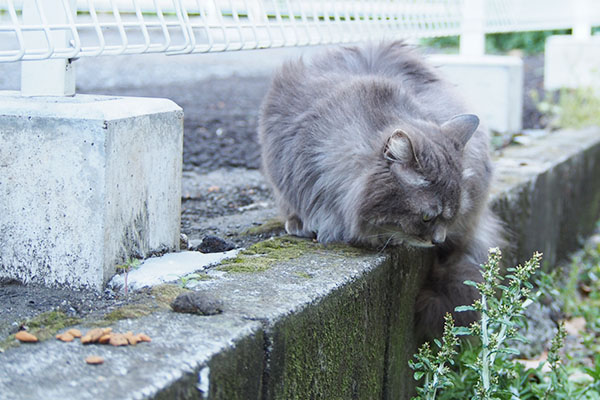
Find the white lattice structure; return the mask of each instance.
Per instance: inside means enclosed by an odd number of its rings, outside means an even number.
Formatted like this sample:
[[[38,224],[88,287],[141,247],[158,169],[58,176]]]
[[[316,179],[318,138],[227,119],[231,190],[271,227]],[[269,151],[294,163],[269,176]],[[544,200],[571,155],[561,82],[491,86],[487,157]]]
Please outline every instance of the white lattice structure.
[[[600,4],[593,0],[328,0],[0,0],[0,62],[49,60],[43,63],[23,62],[21,90],[24,95],[48,94],[53,95],[74,94],[75,80],[70,61],[80,57],[108,55],[155,53],[175,54],[213,52],[276,47],[358,42],[372,40],[461,35],[461,54],[475,56],[484,54],[484,33],[568,28],[574,27],[574,35],[588,36],[592,25],[600,25]]]
[[[424,37],[457,35],[463,33],[499,32],[567,28],[575,26],[600,24],[600,4],[594,1],[542,0],[273,0],[0,0],[0,62],[93,56],[161,52],[172,54],[353,42],[393,37]]]

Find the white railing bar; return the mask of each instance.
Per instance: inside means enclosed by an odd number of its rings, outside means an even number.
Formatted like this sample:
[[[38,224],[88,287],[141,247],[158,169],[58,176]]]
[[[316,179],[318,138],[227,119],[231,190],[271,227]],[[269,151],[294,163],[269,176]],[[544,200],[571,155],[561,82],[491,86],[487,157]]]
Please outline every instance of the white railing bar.
[[[228,1],[231,11],[234,23],[235,30],[238,32],[238,36],[240,40],[240,44],[239,47],[235,48],[227,48],[227,50],[241,50],[245,44],[243,38],[243,33],[241,25],[237,11],[237,8],[235,8],[231,0],[228,0]]]
[[[25,53],[24,39],[22,34],[22,30],[18,22],[18,18],[13,4],[13,0],[8,0],[8,9],[11,20],[13,24],[13,30],[17,38],[19,45],[19,50],[15,52],[15,56],[8,59],[8,61],[16,61],[22,58]],[[11,53],[9,53],[8,56],[9,57]],[[1,54],[5,52],[0,52]]]
[[[105,46],[105,41],[103,33],[99,23],[97,14],[95,9],[93,0],[88,0],[88,5],[90,13],[92,20],[93,27],[98,39],[99,43],[98,50],[94,52],[90,52],[92,56],[97,56],[103,53]]]
[[[157,0],[153,0],[154,5],[162,32],[165,40],[165,44],[164,45],[160,47],[160,51],[164,51],[168,49],[171,43],[171,39],[168,28],[165,21],[164,16],[159,4],[158,4]]]
[[[174,0],[175,9],[178,20],[178,24],[185,39],[185,45],[179,47],[175,46],[175,48],[169,50],[166,54],[184,54],[189,53],[193,50],[195,42],[195,37],[192,29],[190,26],[190,22],[186,12],[186,14],[182,13],[183,8],[180,0]]]
[[[71,51],[63,52],[60,48],[55,51],[54,54],[63,58],[73,58],[79,53],[81,46],[79,35],[74,25],[75,22],[72,14],[76,13],[76,10],[71,10],[71,5],[67,2],[70,0],[62,0],[63,6],[63,10],[66,14],[68,29],[71,33]]]
[[[125,27],[123,25],[119,9],[116,6],[114,0],[109,0],[112,10],[112,12],[115,18],[115,22],[117,26],[121,40],[122,46],[119,47],[123,50],[115,54],[124,54],[128,47],[128,40],[127,35],[125,31]]]
[[[141,51],[142,53],[146,51],[149,48],[150,44],[150,39],[144,19],[141,11],[139,5],[139,3],[134,1],[134,3],[136,10],[135,9],[136,16],[144,38],[145,48]]]
[[[48,46],[46,52],[42,53],[44,54],[43,59],[50,58],[54,51],[54,45],[50,35],[50,30],[48,27],[48,22],[45,16],[45,14],[40,2],[40,0],[35,0],[36,6],[39,11],[39,16],[42,23],[42,29],[44,33]]]

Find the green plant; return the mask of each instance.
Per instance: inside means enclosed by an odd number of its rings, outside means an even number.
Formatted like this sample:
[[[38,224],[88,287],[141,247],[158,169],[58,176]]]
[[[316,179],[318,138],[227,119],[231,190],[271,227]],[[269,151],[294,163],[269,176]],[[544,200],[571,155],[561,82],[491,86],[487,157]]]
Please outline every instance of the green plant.
[[[501,252],[491,248],[488,261],[482,266],[482,283],[465,282],[479,290],[481,298],[469,306],[458,307],[457,311],[478,311],[481,317],[469,327],[454,327],[450,318],[446,320],[442,342],[434,341],[437,351],[433,351],[429,343],[424,344],[409,364],[415,371],[414,378],[423,382],[417,389],[418,399],[563,399],[600,399],[600,356],[596,356],[593,368],[579,363],[568,365],[560,358],[566,335],[564,322],[559,325],[546,359],[540,362],[537,368],[528,368],[513,359],[519,353],[510,346],[510,339],[525,340],[518,331],[524,324],[524,310],[531,303],[538,300],[548,287],[554,288],[551,294],[556,295],[556,283],[549,274],[542,274],[542,278],[537,280],[544,284],[534,291],[530,281],[540,265],[541,254],[537,253],[527,262],[514,268],[509,268],[504,276],[500,272]],[[470,334],[473,340],[458,342],[457,337]],[[585,383],[579,382],[570,377],[585,376]],[[543,369],[546,362],[550,369]]]
[[[514,32],[485,34],[485,44],[486,52],[491,53],[504,53],[516,49],[521,50],[528,55],[542,53],[544,50],[546,38],[549,36],[559,34],[568,34],[571,30],[551,30],[547,31]],[[426,38],[421,40],[421,45],[438,49],[458,49],[460,42],[459,36],[448,36],[444,37]]]
[[[180,277],[179,280],[180,287],[185,288],[187,288],[189,284],[190,285],[197,283],[200,281],[210,279],[208,275],[205,273],[190,273],[192,274],[185,275]]]
[[[424,379],[423,387],[417,388],[417,393],[427,400],[431,400],[435,399],[437,391],[452,385],[447,376],[450,371],[446,364],[454,365],[454,358],[457,354],[458,337],[454,333],[454,322],[450,314],[446,314],[442,342],[440,343],[438,339],[434,341],[439,350],[435,355],[427,341],[415,356],[416,361],[409,361],[409,365],[414,371],[414,380]]]
[[[117,265],[116,268],[120,273],[124,273],[124,291],[126,297],[128,294],[128,274],[131,270],[136,269],[141,265],[141,260],[129,257],[124,264]]]
[[[528,55],[542,53],[545,47],[546,38],[552,35],[563,34],[569,34],[571,30],[566,30],[561,30],[536,31],[522,32],[495,33],[486,35],[486,52],[491,53],[504,53],[516,49],[521,50]]]
[[[563,88],[555,95],[547,92],[541,99],[539,94],[535,91],[531,92],[531,97],[536,104],[538,109],[548,120],[548,125],[552,128],[580,128],[592,125],[600,125],[600,97],[595,89],[588,87],[583,87],[574,89]]]

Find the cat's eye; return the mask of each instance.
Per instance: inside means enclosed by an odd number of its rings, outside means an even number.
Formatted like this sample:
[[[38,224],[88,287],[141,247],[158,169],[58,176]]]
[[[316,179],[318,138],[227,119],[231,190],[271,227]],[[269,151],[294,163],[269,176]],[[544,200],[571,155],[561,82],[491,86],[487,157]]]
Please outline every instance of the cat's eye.
[[[431,222],[435,217],[435,215],[427,213],[423,213],[422,217],[422,221],[428,223],[426,222]]]

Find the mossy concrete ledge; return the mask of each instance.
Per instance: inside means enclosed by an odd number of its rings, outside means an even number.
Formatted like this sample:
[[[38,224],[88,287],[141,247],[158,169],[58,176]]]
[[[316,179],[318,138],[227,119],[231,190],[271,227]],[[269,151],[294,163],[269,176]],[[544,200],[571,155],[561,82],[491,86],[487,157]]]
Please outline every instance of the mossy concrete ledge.
[[[208,316],[179,314],[164,310],[136,319],[121,320],[112,324],[115,331],[146,332],[153,342],[120,348],[98,345],[84,346],[77,342],[63,343],[53,340],[10,348],[0,355],[0,398],[157,399],[188,398],[228,399],[408,399],[412,394],[412,374],[406,363],[416,349],[413,320],[414,300],[432,259],[427,250],[399,249],[378,253],[341,245],[325,246],[303,239],[284,237],[255,245],[239,257],[209,271],[210,279],[202,280],[195,289],[223,301],[223,314]],[[577,237],[587,235],[600,215],[600,128],[591,128],[583,131],[554,133],[527,146],[506,149],[498,163],[493,205],[512,230],[512,249],[508,257],[516,260],[526,258],[535,250],[545,251],[550,260],[557,260],[578,245]],[[85,365],[84,358],[92,354],[103,356],[106,362],[98,366]]]

